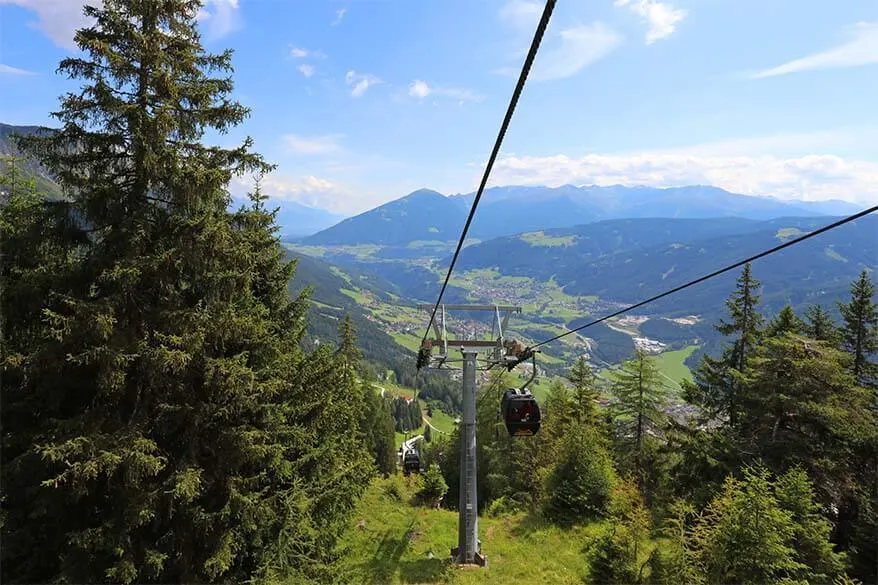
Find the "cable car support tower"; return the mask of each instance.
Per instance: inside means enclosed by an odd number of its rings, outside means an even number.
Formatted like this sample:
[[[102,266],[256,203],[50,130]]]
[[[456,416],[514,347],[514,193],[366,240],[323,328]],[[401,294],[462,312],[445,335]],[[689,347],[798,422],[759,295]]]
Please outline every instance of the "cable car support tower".
[[[504,333],[512,313],[521,313],[521,307],[506,305],[450,305],[440,304],[432,324],[435,339],[426,339],[419,354],[419,367],[441,370],[457,369],[449,365],[462,362],[462,401],[463,413],[460,428],[461,441],[458,546],[451,550],[452,561],[459,564],[474,564],[484,567],[487,563],[486,557],[482,554],[478,537],[476,421],[476,369],[488,369],[500,365],[509,369],[522,360],[514,355],[507,355]],[[483,340],[449,339],[446,330],[446,316],[448,311],[489,311],[494,313],[492,339]],[[485,350],[484,367],[479,367],[478,353]],[[434,309],[434,305],[423,304],[418,307],[429,313]],[[461,358],[449,355],[449,348],[461,351]]]

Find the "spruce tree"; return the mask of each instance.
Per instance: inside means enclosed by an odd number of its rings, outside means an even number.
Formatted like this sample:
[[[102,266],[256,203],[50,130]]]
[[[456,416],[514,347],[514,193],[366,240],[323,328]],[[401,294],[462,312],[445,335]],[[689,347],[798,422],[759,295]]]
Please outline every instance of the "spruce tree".
[[[372,455],[374,463],[379,473],[386,477],[396,471],[395,426],[388,399],[380,397],[377,391],[365,383],[361,393],[363,398],[360,407],[363,414],[360,425],[360,429],[366,448]]]
[[[804,332],[807,336],[819,341],[824,341],[833,344],[839,342],[839,332],[837,327],[829,313],[821,305],[814,305],[807,308],[805,313],[806,321]]]
[[[781,310],[767,325],[765,333],[771,337],[777,337],[788,333],[797,334],[803,333],[805,329],[805,324],[795,313],[790,305],[786,305]]]
[[[736,292],[726,302],[730,317],[729,321],[721,320],[716,329],[724,335],[735,335],[732,365],[741,372],[745,366],[750,352],[758,341],[763,320],[762,316],[756,310],[760,297],[757,292],[761,283],[752,276],[751,266],[748,262],[736,282]]]
[[[868,359],[878,351],[878,305],[874,302],[875,288],[869,277],[868,272],[864,269],[857,280],[850,287],[851,298],[848,303],[839,303],[839,307],[843,320],[843,325],[841,330],[843,346],[853,356],[852,369],[854,376],[860,383],[870,386],[875,385],[876,365]]]
[[[344,374],[345,379],[350,385],[354,385],[357,372],[360,364],[361,354],[357,346],[355,328],[350,315],[346,314],[339,324],[338,336],[339,342],[338,348],[336,353],[339,358]]]
[[[721,334],[733,337],[732,344],[724,349],[722,356],[718,359],[705,356],[694,374],[694,383],[684,382],[684,395],[686,399],[706,409],[709,417],[718,416],[725,416],[733,429],[737,423],[739,407],[738,395],[740,382],[739,378],[762,334],[763,319],[757,310],[760,297],[757,292],[760,284],[752,275],[750,263],[747,263],[737,281],[735,291],[726,302],[729,314],[728,320],[723,319],[715,327]]]
[[[574,405],[574,416],[577,424],[595,424],[597,420],[597,400],[600,394],[596,384],[596,376],[589,365],[581,355],[571,368],[568,378],[572,384],[572,398]]]
[[[27,138],[21,145],[55,176],[70,199],[76,225],[62,231],[58,243],[63,268],[53,275],[52,293],[40,298],[42,319],[19,324],[34,334],[13,363],[4,362],[3,409],[3,582],[233,582],[296,573],[313,580],[324,578],[336,538],[368,477],[367,460],[353,432],[358,420],[334,384],[335,360],[326,349],[307,357],[299,348],[308,304],[303,297],[290,301],[285,287],[295,266],[286,262],[258,187],[249,207],[230,213],[227,186],[232,176],[271,169],[246,141],[234,149],[204,146],[201,140],[208,129],[223,132],[243,121],[249,111],[231,98],[231,52],[209,55],[200,44],[196,20],[201,4],[198,0],[105,0],[102,8],[84,8],[95,24],[75,34],[82,55],[62,60],[59,71],[82,82],[81,89],[62,97],[58,133]]]
[[[620,425],[625,435],[633,440],[635,452],[639,461],[643,451],[643,441],[649,426],[659,426],[664,417],[660,410],[664,402],[664,389],[654,358],[638,347],[633,357],[623,362],[620,370],[612,372],[612,392],[616,399],[614,409],[618,418],[622,421]]]

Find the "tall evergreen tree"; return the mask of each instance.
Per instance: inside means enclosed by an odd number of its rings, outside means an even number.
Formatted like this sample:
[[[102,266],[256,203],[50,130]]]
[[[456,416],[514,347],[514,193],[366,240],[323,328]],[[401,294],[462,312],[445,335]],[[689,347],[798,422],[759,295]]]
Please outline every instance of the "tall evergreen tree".
[[[736,283],[736,292],[726,302],[730,317],[729,321],[721,320],[716,329],[724,335],[732,335],[736,336],[732,350],[732,364],[737,370],[742,371],[746,364],[752,349],[758,341],[761,331],[763,319],[756,309],[760,299],[758,292],[761,283],[752,276],[751,265],[747,263]]]
[[[721,334],[733,337],[732,344],[724,349],[722,356],[718,359],[705,356],[695,372],[694,383],[684,382],[684,395],[686,399],[706,409],[709,416],[726,416],[731,427],[736,427],[739,408],[738,394],[740,383],[739,378],[762,334],[763,318],[757,310],[759,300],[758,289],[761,283],[752,276],[751,267],[748,262],[736,282],[736,290],[726,302],[729,313],[728,320],[723,319],[715,327]]]
[[[64,96],[56,116],[63,125],[57,134],[29,137],[21,146],[53,173],[71,199],[72,214],[81,229],[64,229],[57,242],[63,264],[52,278],[52,294],[40,298],[43,319],[15,324],[17,341],[27,328],[34,336],[16,344],[17,359],[4,362],[2,426],[3,525],[2,580],[14,582],[240,582],[286,572],[319,580],[332,558],[334,542],[368,477],[367,461],[351,430],[358,422],[333,385],[334,357],[325,350],[306,357],[299,348],[307,305],[303,297],[290,302],[285,289],[294,266],[286,262],[258,188],[249,207],[231,214],[226,186],[234,175],[270,169],[247,140],[234,150],[202,145],[205,130],[225,131],[244,120],[249,111],[231,98],[231,52],[209,55],[200,44],[196,20],[202,4],[196,0],[105,0],[103,6],[84,8],[95,24],[75,34],[82,55],[62,60],[59,71],[82,81],[82,89]],[[15,275],[9,287],[21,287],[24,278]]]
[[[613,382],[611,388],[617,401],[614,408],[622,422],[621,426],[624,434],[632,439],[638,460],[643,453],[643,441],[649,426],[658,426],[663,418],[661,407],[664,401],[664,390],[654,358],[638,347],[633,357],[623,362],[621,369],[612,373]]]
[[[600,394],[596,384],[596,376],[584,358],[580,356],[571,369],[568,378],[572,384],[572,398],[574,405],[574,416],[577,424],[594,424],[598,419],[597,406],[597,400]]]
[[[821,305],[814,305],[807,308],[805,313],[806,321],[804,332],[807,336],[819,341],[824,341],[835,344],[839,339],[839,332],[837,327],[829,313]]]
[[[355,327],[350,315],[346,314],[339,324],[338,338],[339,340],[338,348],[336,353],[340,360],[341,367],[343,368],[345,380],[353,386],[356,376],[362,355],[357,346]]]
[[[367,450],[372,454],[376,468],[382,475],[387,476],[396,471],[395,425],[390,406],[390,400],[379,396],[375,389],[367,385],[362,390],[362,414],[360,428]]]
[[[844,348],[853,355],[852,370],[855,378],[863,384],[874,386],[876,382],[876,366],[869,358],[878,351],[878,305],[874,302],[875,288],[869,277],[868,272],[864,269],[859,277],[851,286],[851,300],[847,303],[839,303],[839,308],[843,318],[842,337]]]

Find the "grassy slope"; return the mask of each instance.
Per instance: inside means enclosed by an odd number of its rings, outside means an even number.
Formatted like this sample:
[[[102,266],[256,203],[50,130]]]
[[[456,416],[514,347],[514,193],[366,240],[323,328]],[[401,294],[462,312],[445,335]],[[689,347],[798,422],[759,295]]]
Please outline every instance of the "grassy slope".
[[[483,583],[487,584],[542,583],[564,584],[582,583],[588,572],[588,563],[584,548],[606,528],[601,522],[565,530],[522,515],[498,518],[479,518],[479,532],[483,552],[488,558],[488,569],[459,568],[449,564],[450,549],[457,544],[457,512],[410,506],[408,500],[416,490],[418,477],[376,479],[364,495],[342,540],[343,554],[342,566],[349,582],[374,584],[417,583]],[[387,492],[390,482],[401,486],[402,501]],[[366,523],[363,527],[356,526],[361,519]]]
[[[675,391],[679,389],[680,382],[685,379],[691,381],[692,379],[692,374],[689,368],[685,365],[685,361],[699,346],[691,345],[679,350],[663,352],[656,357],[658,369],[664,376],[670,389]]]

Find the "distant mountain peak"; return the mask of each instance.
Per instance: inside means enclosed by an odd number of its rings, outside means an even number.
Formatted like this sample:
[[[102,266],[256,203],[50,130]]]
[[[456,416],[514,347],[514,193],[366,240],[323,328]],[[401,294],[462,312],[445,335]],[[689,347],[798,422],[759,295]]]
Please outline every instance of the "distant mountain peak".
[[[437,197],[446,198],[444,195],[434,190],[426,188],[421,188],[410,193],[402,198],[404,200],[408,200],[426,198],[433,198]]]

